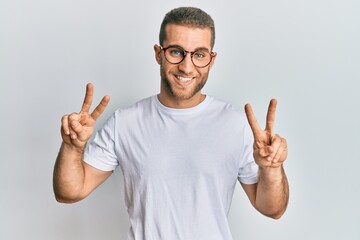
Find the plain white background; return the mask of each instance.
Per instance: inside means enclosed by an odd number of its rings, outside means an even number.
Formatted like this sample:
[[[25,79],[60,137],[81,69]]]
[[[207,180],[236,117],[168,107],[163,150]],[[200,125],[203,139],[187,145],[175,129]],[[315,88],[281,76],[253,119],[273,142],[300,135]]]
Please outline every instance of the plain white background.
[[[215,46],[218,56],[204,92],[240,106],[250,102],[260,123],[264,124],[268,101],[275,96],[279,102],[275,130],[288,139],[290,154],[285,165],[291,188],[289,209],[281,220],[276,221],[263,217],[251,207],[240,186],[236,188],[229,218],[234,240],[266,239],[271,240],[339,240],[360,240],[359,138],[360,132],[359,61],[360,23],[360,2],[356,0],[314,0],[292,1],[279,0],[239,1],[133,1],[5,0],[0,2],[0,78],[1,122],[0,144],[1,150],[0,173],[0,239],[68,240],[125,239],[129,224],[124,202],[122,175],[119,169],[87,199],[72,205],[59,204],[55,201],[52,190],[52,170],[61,141],[59,130],[61,115],[80,110],[87,81],[94,83],[96,104],[105,93],[111,97],[110,105],[96,126],[99,127],[116,108],[126,106],[159,91],[159,68],[154,59],[153,45],[158,42],[158,33],[161,21],[166,12],[177,6],[197,6],[208,12],[215,20],[217,33]]]

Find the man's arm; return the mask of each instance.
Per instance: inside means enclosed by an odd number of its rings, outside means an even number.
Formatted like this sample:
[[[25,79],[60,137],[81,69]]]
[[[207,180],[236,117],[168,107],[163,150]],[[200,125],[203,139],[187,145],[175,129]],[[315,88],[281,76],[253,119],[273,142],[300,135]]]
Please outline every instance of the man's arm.
[[[259,169],[259,182],[255,184],[241,184],[249,199],[253,206],[260,212],[266,216],[276,219],[279,219],[284,213],[287,207],[289,198],[289,188],[287,179],[283,168],[281,167],[277,169]]]
[[[84,198],[111,175],[111,172],[100,171],[89,165],[83,162],[84,151],[88,140],[93,132],[95,122],[105,109],[109,101],[109,97],[105,96],[100,103],[90,115],[89,111],[92,103],[93,93],[93,88],[92,84],[88,84],[84,101],[81,111],[79,113],[75,113],[68,115],[64,115],[62,119],[61,134],[63,141],[54,167],[53,180],[54,193],[58,202],[70,203],[78,201]]]
[[[273,98],[269,105],[266,121],[266,126],[265,130],[260,129],[250,105],[248,103],[245,107],[246,114],[254,137],[253,153],[255,161],[259,166],[259,179],[258,183],[249,185],[243,184],[242,185],[251,203],[258,211],[267,216],[277,219],[281,217],[285,211],[288,203],[289,195],[289,186],[283,166],[283,162],[286,160],[288,152],[287,143],[285,139],[274,133],[274,126],[276,107],[277,102]]]
[[[55,197],[58,202],[67,203],[73,203],[79,201],[83,199],[87,196],[98,186],[103,182],[111,175],[112,171],[103,171],[99,170],[84,162],[83,161],[83,152],[79,152],[71,147],[63,143],[55,163],[53,178],[53,184]]]

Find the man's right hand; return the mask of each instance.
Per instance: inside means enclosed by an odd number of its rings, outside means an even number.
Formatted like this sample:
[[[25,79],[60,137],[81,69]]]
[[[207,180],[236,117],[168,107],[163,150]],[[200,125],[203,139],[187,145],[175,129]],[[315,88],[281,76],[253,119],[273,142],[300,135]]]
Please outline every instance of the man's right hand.
[[[83,104],[80,113],[73,113],[62,117],[61,133],[62,137],[64,143],[81,151],[83,151],[85,147],[87,142],[91,136],[93,132],[96,121],[105,110],[110,100],[109,96],[104,96],[101,101],[91,114],[89,112],[92,103],[94,88],[90,82],[86,87],[86,92]]]
[[[93,85],[89,83],[86,88],[86,92],[83,104],[80,113],[74,113],[62,116],[61,133],[63,142],[55,163],[53,177],[53,181],[54,193],[57,201],[65,203],[71,203],[76,202],[84,198],[111,175],[111,171],[101,171],[87,164],[83,160],[85,147],[94,130],[94,126],[97,120],[104,111],[108,104],[110,99],[108,96],[104,96],[99,104],[92,113],[89,113],[93,98]]]

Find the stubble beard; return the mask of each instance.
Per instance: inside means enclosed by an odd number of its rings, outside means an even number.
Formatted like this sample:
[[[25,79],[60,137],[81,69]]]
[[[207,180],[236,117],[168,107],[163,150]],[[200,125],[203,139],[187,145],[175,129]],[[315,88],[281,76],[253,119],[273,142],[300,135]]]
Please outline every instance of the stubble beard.
[[[206,83],[208,78],[208,72],[205,74],[203,76],[200,82],[190,91],[185,91],[184,89],[186,88],[183,88],[183,92],[181,89],[175,89],[174,85],[173,87],[172,85],[168,79],[162,68],[161,71],[161,79],[162,83],[166,89],[170,96],[171,96],[178,100],[188,100],[192,98],[194,96],[200,91],[202,90]]]

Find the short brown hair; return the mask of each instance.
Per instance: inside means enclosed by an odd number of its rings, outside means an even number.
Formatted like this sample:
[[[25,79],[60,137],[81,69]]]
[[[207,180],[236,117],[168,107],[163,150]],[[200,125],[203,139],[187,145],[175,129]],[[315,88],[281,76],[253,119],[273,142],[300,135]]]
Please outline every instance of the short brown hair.
[[[174,24],[187,26],[199,28],[210,28],[211,32],[211,48],[213,48],[215,43],[215,27],[214,22],[210,15],[198,8],[192,7],[180,7],[172,10],[166,14],[163,20],[160,28],[159,39],[159,44],[162,45],[166,37],[165,27],[169,24]]]

